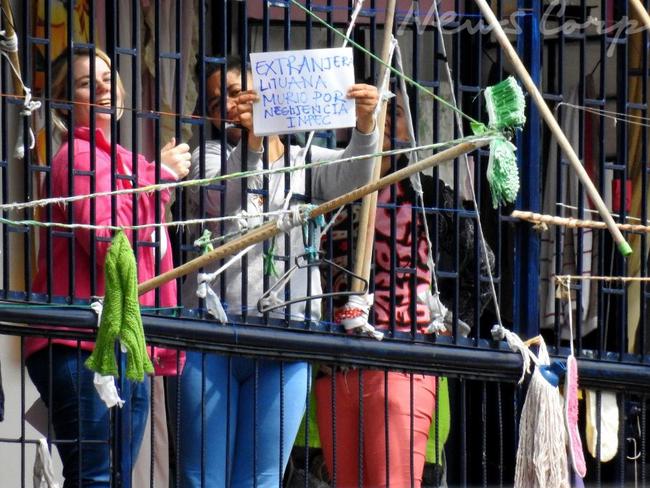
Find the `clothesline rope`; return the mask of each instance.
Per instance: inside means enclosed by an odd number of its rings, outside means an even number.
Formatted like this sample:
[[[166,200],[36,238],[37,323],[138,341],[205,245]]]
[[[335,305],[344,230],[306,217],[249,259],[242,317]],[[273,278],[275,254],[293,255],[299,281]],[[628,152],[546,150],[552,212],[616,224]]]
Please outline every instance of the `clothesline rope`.
[[[125,230],[134,231],[158,228],[181,227],[231,221],[242,221],[255,220],[261,218],[272,218],[291,213],[292,210],[287,209],[253,214],[239,214],[231,216],[193,219],[136,225],[117,226],[109,225],[82,224],[40,221],[36,220],[14,220],[0,217],[0,224],[22,227],[58,228],[72,230],[80,229],[85,230]],[[213,244],[224,241],[256,229],[259,225],[247,226],[238,230],[219,236],[213,237],[208,241]],[[409,206],[408,207],[421,212],[446,212],[459,213],[460,210],[437,207]],[[400,204],[381,204],[390,208],[399,209],[407,206]],[[331,221],[322,229],[321,234],[325,234],[336,218],[332,217]]]
[[[453,105],[435,94],[407,76],[402,72],[394,69],[390,65],[386,65],[387,69],[417,88],[440,102],[459,115],[473,122],[480,123],[463,112],[456,106],[455,101]],[[202,180],[194,180],[190,182],[182,182],[179,184],[164,184],[164,188],[155,188],[161,185],[153,185],[138,189],[132,189],[127,191],[111,192],[106,192],[111,195],[122,193],[134,193],[143,192],[154,191],[158,189],[171,188],[175,186],[201,186]],[[294,0],[291,0],[293,3],[320,22],[324,24],[338,35],[341,35],[334,27],[328,24],[317,16],[307,10]],[[59,203],[67,203],[61,199],[57,202],[52,199],[46,199],[40,202],[29,202],[24,204],[30,206],[38,206],[46,204]],[[367,54],[381,62],[375,55],[350,39],[348,34],[342,36],[353,45]],[[237,175],[241,177],[249,176],[251,172],[247,172],[248,174],[243,173],[228,175],[214,179],[210,179],[203,184],[207,184],[224,179],[228,176],[233,177]],[[305,165],[301,167],[283,168],[276,172],[293,172],[315,164],[310,165]],[[101,193],[73,197],[63,200],[70,201],[76,201],[80,197],[91,198],[101,196]],[[479,220],[479,230],[483,248],[487,260],[487,250]],[[496,299],[496,293],[488,262],[488,271],[490,275],[495,304],[498,307]],[[389,152],[382,152],[371,156],[387,155]],[[476,208],[476,199],[472,187],[472,193],[474,197],[474,203]],[[2,205],[0,210],[7,210],[6,206]],[[346,161],[352,160],[354,158],[346,158]],[[23,207],[15,206],[12,208],[27,208]],[[497,311],[499,318],[499,323],[501,323],[500,316]],[[174,223],[169,223],[165,225],[174,225]],[[257,174],[262,174],[265,172],[257,172]],[[410,150],[406,150],[402,152],[410,152]],[[469,138],[464,138],[460,140],[471,139]],[[365,155],[364,158],[369,157],[369,155]],[[142,226],[132,226],[135,228]],[[155,226],[161,224],[152,224]],[[267,175],[269,170],[266,169]],[[416,148],[411,150],[418,150]]]
[[[422,92],[430,96],[448,108],[471,122],[482,125],[482,123],[463,112],[456,106],[434,93],[418,82],[386,63],[378,56],[370,51],[341,32],[335,27],[319,17],[319,16],[302,5],[296,0],[289,0],[289,1],[315,20],[337,35],[347,40],[349,44],[353,46],[379,63],[395,75],[402,79]]]
[[[595,214],[599,214],[598,211],[590,208],[584,207],[582,209],[578,207],[559,202],[556,202],[555,205],[564,208],[575,211],[579,211],[581,210],[586,213]],[[625,218],[627,220],[640,222],[643,220],[640,218],[626,215]],[[619,218],[624,218],[620,214],[612,213],[612,217]]]
[[[49,222],[34,220],[13,220],[0,217],[0,223],[15,226],[37,227],[50,228],[59,228],[73,230],[77,229],[88,230],[141,230],[153,228],[162,228],[178,226],[181,227],[191,225],[201,225],[209,223],[217,223],[234,220],[278,217],[286,213],[290,212],[290,210],[281,210],[243,216],[239,215],[218,217],[166,222],[119,226],[72,223]],[[240,232],[229,234],[237,236]],[[220,238],[211,239],[212,242]],[[245,229],[243,232],[249,229]],[[254,229],[255,227],[249,228]]]
[[[650,127],[650,118],[646,117],[612,111],[585,106],[576,105],[566,102],[560,102],[556,107],[556,112],[562,105],[570,108],[613,120],[616,122],[621,122],[633,125],[637,125],[643,127]]]
[[[495,282],[492,272],[489,257],[488,247],[482,227],[481,219],[477,218],[476,220],[481,248],[482,257],[485,261],[494,309],[498,325],[503,329],[503,325]],[[445,61],[445,72],[449,85],[454,107],[458,106],[454,91],[454,87],[443,34],[437,3],[434,0],[433,4],[435,20],[440,44]],[[473,207],[477,215],[480,215],[473,179],[470,177],[468,181],[471,194]],[[462,112],[456,111],[455,121],[460,134],[463,135],[463,127],[459,116]],[[467,154],[464,154],[464,159],[468,174],[472,172]]]
[[[27,202],[17,202],[0,205],[0,211],[18,210],[56,204],[66,204],[72,202],[102,197],[146,193],[177,188],[194,187],[200,187],[227,180],[287,173],[356,161],[381,156],[399,155],[415,151],[431,149],[439,149],[455,145],[459,143],[490,139],[490,134],[478,136],[470,136],[454,140],[411,148],[399,149],[332,160],[318,161],[302,165],[290,166],[283,166],[278,168],[229,173],[225,175],[220,175],[210,178],[191,180],[185,180],[178,182],[154,184],[142,187],[88,194],[76,195],[68,197],[59,197],[34,200]]]
[[[216,122],[234,123],[239,122],[233,119],[211,117],[206,115],[198,115],[139,108],[134,107],[112,105],[108,106],[95,103],[77,101],[69,99],[57,99],[49,97],[40,96],[36,97],[32,96],[29,98],[40,103],[45,102],[53,103],[59,105],[69,105],[79,107],[96,108],[98,112],[109,113],[114,111],[135,112],[142,115],[151,115],[175,117],[179,117],[191,120],[202,120],[208,122],[218,121]],[[5,98],[19,100],[24,100],[26,96],[12,93],[0,92],[0,98]]]

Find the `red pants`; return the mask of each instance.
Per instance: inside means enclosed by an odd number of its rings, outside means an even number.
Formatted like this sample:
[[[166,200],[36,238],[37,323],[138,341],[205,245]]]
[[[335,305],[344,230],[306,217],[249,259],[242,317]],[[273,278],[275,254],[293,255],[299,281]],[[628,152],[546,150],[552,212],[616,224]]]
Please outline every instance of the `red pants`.
[[[332,405],[332,377],[318,378],[315,387],[317,419],[324,458],[331,477],[335,479],[337,488],[349,488],[361,486],[368,488],[383,487],[400,488],[413,486],[420,488],[425,460],[427,441],[435,405],[435,377],[416,374],[376,371],[352,370],[346,373],[335,373],[335,425],[333,424]],[[359,400],[359,378],[362,374],[363,400]],[[359,483],[359,466],[362,462],[362,483]],[[362,423],[362,444],[360,447],[360,419]],[[388,435],[388,454],[385,446]],[[336,445],[335,460],[333,449]]]

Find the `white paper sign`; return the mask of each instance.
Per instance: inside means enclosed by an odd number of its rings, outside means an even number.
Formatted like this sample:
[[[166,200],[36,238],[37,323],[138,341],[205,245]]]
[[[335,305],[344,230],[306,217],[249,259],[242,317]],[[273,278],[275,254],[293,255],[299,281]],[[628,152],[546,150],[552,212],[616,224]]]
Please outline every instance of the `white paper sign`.
[[[347,91],[354,83],[353,57],[351,48],[333,48],[259,53],[250,53],[253,81],[253,88],[258,92],[260,100],[253,105],[254,133],[258,135],[284,134],[322,129],[332,129],[355,126],[356,122],[354,101],[346,98]]]

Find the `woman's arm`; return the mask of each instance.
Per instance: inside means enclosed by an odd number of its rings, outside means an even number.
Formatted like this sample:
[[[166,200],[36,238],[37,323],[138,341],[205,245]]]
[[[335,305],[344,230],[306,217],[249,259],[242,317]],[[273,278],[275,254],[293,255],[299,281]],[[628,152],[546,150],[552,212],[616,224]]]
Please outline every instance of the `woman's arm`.
[[[344,151],[334,151],[316,147],[312,147],[312,161],[332,160],[372,154],[377,150],[378,136],[375,119],[375,111],[379,98],[376,87],[364,84],[354,84],[346,95],[355,101],[357,123],[349,143]],[[312,187],[312,196],[319,200],[328,200],[353,190],[367,183],[372,175],[374,158],[370,157],[350,162],[338,163],[313,170]]]

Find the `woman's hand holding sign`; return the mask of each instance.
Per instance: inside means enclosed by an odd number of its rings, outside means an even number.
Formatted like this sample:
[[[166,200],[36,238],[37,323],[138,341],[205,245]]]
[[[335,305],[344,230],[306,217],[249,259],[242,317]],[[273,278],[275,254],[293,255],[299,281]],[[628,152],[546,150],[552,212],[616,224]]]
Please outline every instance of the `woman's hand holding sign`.
[[[347,97],[355,100],[357,122],[356,127],[362,134],[367,134],[373,131],[375,127],[375,123],[374,112],[379,100],[378,90],[375,86],[364,84],[356,84],[351,86],[347,93]]]
[[[356,112],[356,127],[362,134],[367,134],[373,131],[375,127],[375,109],[378,103],[379,97],[377,87],[366,84],[353,84],[346,93],[346,98],[355,100]],[[253,119],[253,104],[260,99],[256,90],[247,90],[239,93],[236,98],[237,113],[235,122],[248,130],[248,139],[249,149],[257,151],[261,150],[263,141],[262,137],[256,136],[254,132]]]
[[[235,121],[248,130],[248,145],[250,150],[260,151],[262,147],[263,139],[262,137],[255,136],[253,124],[253,103],[259,100],[259,96],[255,90],[247,90],[239,93],[236,99],[237,111],[237,116],[238,120]]]

